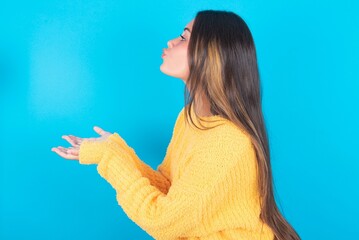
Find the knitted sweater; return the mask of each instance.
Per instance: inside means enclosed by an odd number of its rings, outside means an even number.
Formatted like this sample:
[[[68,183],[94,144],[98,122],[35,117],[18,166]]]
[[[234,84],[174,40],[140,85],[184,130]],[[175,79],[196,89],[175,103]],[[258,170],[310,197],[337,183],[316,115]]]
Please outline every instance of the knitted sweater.
[[[172,136],[163,161],[155,170],[139,159],[134,150],[116,132],[108,137],[105,141],[97,142],[86,140],[82,142],[79,152],[79,164],[97,164],[97,172],[116,190],[116,200],[130,219],[155,239],[162,240],[178,239],[199,240],[232,239],[271,240],[275,237],[270,228],[259,219],[260,209],[257,187],[257,179],[256,156],[250,140],[247,134],[230,121],[219,116],[202,117],[207,120],[219,120],[211,123],[196,118],[192,118],[198,126],[200,121],[204,126],[217,126],[211,130],[202,131],[184,121],[184,107],[177,117]]]

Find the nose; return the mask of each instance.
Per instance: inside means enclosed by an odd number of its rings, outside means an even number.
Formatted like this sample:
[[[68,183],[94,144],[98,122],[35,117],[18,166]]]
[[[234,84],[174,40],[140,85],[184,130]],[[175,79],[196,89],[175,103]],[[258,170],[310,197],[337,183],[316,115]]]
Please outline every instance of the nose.
[[[168,48],[172,48],[175,44],[178,38],[173,38],[175,39],[172,39],[167,42]]]
[[[172,48],[173,46],[173,40],[169,40],[167,43],[168,48]]]

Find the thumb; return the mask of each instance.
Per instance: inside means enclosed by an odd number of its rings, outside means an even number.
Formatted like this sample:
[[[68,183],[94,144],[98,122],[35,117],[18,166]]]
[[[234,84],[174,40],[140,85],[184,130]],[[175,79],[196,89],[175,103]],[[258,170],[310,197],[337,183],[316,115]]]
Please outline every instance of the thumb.
[[[95,132],[102,136],[106,133],[103,129],[97,126],[94,126],[93,128]]]

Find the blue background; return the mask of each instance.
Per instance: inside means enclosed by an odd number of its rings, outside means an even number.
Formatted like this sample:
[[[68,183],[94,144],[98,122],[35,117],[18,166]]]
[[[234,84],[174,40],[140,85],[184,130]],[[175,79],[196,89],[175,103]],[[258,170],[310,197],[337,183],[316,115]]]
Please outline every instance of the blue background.
[[[77,162],[64,159],[50,151],[52,147],[69,145],[60,135],[71,134],[83,137],[97,136],[92,128],[95,124],[108,131],[117,132],[135,149],[140,158],[154,168],[163,161],[175,120],[184,103],[184,82],[160,72],[162,48],[166,48],[168,40],[178,36],[197,11],[206,9],[229,10],[242,16],[251,29],[256,45],[263,91],[263,109],[269,134],[276,199],[282,213],[304,239],[352,239],[358,236],[358,147],[359,123],[358,104],[359,28],[358,5],[354,0],[330,1],[319,0],[273,1],[244,0],[240,1],[132,1],[76,0],[18,1],[2,0],[0,11],[0,239],[153,239],[128,218],[116,201],[114,189],[96,173],[96,165],[81,165]]]

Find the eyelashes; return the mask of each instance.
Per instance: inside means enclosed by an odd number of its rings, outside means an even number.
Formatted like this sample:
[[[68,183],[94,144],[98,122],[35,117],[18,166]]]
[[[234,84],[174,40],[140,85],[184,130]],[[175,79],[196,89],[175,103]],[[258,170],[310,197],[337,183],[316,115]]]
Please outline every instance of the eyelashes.
[[[187,40],[181,35],[183,34],[180,34],[181,40],[182,41],[183,40]]]

